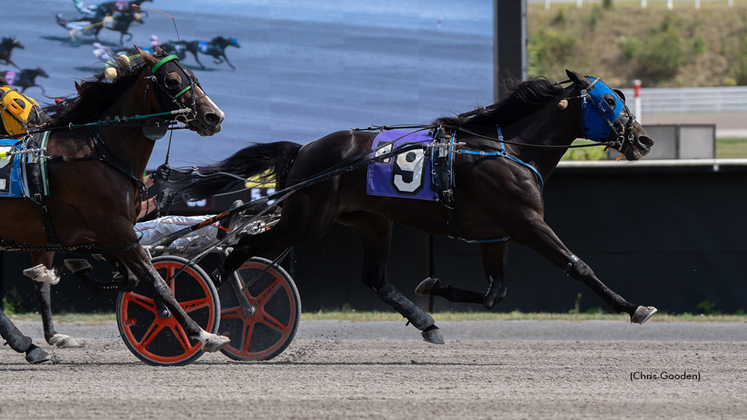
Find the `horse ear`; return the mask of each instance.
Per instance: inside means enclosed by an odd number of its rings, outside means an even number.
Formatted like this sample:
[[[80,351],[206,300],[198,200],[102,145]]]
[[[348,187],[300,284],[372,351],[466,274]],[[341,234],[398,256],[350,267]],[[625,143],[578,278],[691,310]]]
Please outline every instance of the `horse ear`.
[[[577,73],[573,71],[566,69],[566,73],[570,80],[580,88],[583,89],[587,87],[589,83],[588,79]]]
[[[134,46],[139,55],[142,57],[145,62],[147,66],[151,68],[158,63],[158,60],[152,55],[144,51],[135,45],[136,46]]]
[[[155,55],[158,55],[165,54],[165,52],[160,46],[156,46],[155,45],[154,50]]]

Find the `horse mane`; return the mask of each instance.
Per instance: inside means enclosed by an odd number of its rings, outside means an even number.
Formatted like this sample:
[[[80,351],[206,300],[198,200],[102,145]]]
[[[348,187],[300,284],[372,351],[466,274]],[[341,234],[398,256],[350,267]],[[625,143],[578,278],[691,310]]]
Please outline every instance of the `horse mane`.
[[[133,64],[125,69],[119,69],[125,73],[110,81],[102,73],[94,76],[76,85],[79,96],[66,99],[57,104],[48,106],[43,110],[51,117],[50,126],[65,126],[71,124],[79,124],[97,121],[103,112],[121,98],[141,74],[144,63]]]
[[[477,108],[476,110],[450,117],[440,117],[433,122],[437,125],[442,124],[447,126],[467,128],[467,127],[505,125],[515,121],[543,107],[550,101],[558,96],[564,89],[561,85],[545,78],[539,78],[523,82],[517,81],[510,81],[508,94],[498,102],[488,107]]]

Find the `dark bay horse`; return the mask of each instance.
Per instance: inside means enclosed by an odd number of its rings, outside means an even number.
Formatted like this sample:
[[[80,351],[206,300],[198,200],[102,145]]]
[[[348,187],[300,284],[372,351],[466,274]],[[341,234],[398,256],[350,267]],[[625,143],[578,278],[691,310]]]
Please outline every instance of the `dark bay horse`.
[[[213,56],[215,64],[221,64],[224,60],[232,69],[236,69],[230,62],[225,54],[226,47],[231,46],[241,48],[236,38],[226,38],[218,36],[209,41],[169,41],[162,46],[167,51],[173,51],[179,55],[182,60],[188,52],[192,53],[197,63],[204,69],[204,65],[199,60],[198,53]]]
[[[568,87],[542,79],[524,82],[515,86],[509,95],[493,106],[453,117],[437,119],[430,128],[451,134],[453,152],[453,178],[458,180],[455,187],[442,190],[437,201],[395,198],[367,194],[367,170],[351,170],[299,189],[282,202],[282,213],[279,223],[265,233],[243,236],[225,262],[224,268],[213,274],[219,282],[253,255],[281,250],[321,238],[334,222],[347,226],[360,236],[364,248],[363,283],[423,332],[424,340],[434,343],[444,342],[431,316],[419,309],[387,281],[386,264],[390,247],[393,222],[427,233],[452,236],[479,243],[488,287],[487,294],[442,285],[437,279],[427,279],[418,288],[418,293],[445,297],[453,301],[480,303],[490,309],[506,296],[504,278],[508,238],[533,249],[575,279],[586,284],[617,312],[629,314],[633,323],[644,323],[656,312],[655,308],[630,303],[604,285],[587,265],[567,248],[544,221],[543,185],[575,138],[588,137],[621,151],[628,160],[636,160],[646,155],[653,143],[619,96],[602,82],[567,71],[571,83]],[[232,173],[242,180],[271,169],[286,189],[333,168],[352,164],[386,149],[373,145],[378,133],[354,129],[330,134],[304,146],[289,142],[260,144],[245,148],[222,162],[201,168],[176,184],[186,198],[204,198],[237,181],[224,173]],[[425,151],[411,151],[390,158],[393,175],[396,168],[405,187],[417,180],[430,179],[428,170],[411,167]]]
[[[46,89],[36,83],[36,78],[39,77],[48,78],[49,76],[44,70],[39,67],[35,69],[23,69],[18,72],[14,71],[2,71],[0,73],[7,81],[11,85],[16,86],[21,88],[21,92],[25,92],[29,87],[39,87],[44,94]]]
[[[117,13],[113,16],[89,17],[73,20],[64,19],[60,13],[56,15],[57,24],[69,30],[70,40],[71,45],[79,47],[82,43],[81,35],[89,36],[93,36],[95,41],[99,41],[98,36],[102,29],[106,28],[120,33],[120,45],[123,45],[124,36],[128,36],[128,41],[132,39],[132,34],[128,32],[130,25],[134,22],[144,23],[141,13]]]
[[[14,48],[24,49],[25,47],[17,38],[13,37],[3,37],[0,43],[0,62],[12,65],[17,68],[20,69],[11,59],[11,53]]]
[[[51,309],[51,284],[56,284],[59,280],[59,274],[58,272],[62,267],[59,263],[57,269],[52,269],[53,265],[54,252],[31,252],[33,269],[25,270],[23,274],[30,273],[35,273],[35,279],[42,280],[34,282],[36,298],[42,318],[45,339],[48,344],[62,348],[75,347],[79,347],[79,344],[73,337],[57,333],[53,325]],[[43,125],[48,121],[48,117],[37,107],[29,113],[28,120],[25,122],[29,128],[35,128]],[[0,123],[0,138],[10,134],[4,125]],[[10,85],[8,81],[0,74],[0,87]]]
[[[153,289],[160,315],[173,318],[177,323],[174,332],[176,338],[185,341],[192,339],[203,343],[203,351],[216,351],[229,343],[230,339],[204,331],[177,302],[170,288],[154,269],[133,228],[139,210],[143,192],[142,175],[154,146],[153,126],[166,127],[175,121],[202,136],[210,136],[220,131],[224,115],[202,89],[193,73],[181,65],[175,55],[166,56],[160,50],[154,55],[139,51],[143,61],[128,66],[119,65],[117,78],[106,80],[101,74],[77,86],[78,96],[70,101],[65,101],[45,109],[50,119],[44,129],[50,132],[45,155],[49,197],[4,198],[0,200],[3,217],[0,221],[0,247],[10,251],[29,251],[34,261],[44,261],[53,252],[76,253],[99,253],[124,277],[118,286],[131,287],[139,280]],[[86,277],[91,268],[73,261],[68,267],[79,277]],[[147,118],[144,123],[134,116]],[[150,128],[144,132],[144,124]]]

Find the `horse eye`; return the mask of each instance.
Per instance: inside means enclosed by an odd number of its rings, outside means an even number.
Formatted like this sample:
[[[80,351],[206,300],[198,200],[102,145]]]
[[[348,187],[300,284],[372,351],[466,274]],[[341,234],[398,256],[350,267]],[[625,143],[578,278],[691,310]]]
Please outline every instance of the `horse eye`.
[[[616,107],[616,103],[615,99],[609,96],[605,96],[605,99],[608,104],[614,109],[615,105]]]
[[[178,74],[172,73],[171,73],[165,78],[164,83],[166,88],[170,90],[174,90],[178,89],[181,85],[182,81],[181,82],[181,78]]]

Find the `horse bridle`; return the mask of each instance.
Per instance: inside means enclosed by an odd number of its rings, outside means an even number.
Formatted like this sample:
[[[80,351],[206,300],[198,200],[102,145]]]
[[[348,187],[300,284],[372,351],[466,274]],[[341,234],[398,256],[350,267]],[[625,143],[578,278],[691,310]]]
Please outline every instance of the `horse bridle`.
[[[602,142],[608,139],[610,132],[615,132],[615,139],[607,142],[609,146],[625,153],[624,148],[626,141],[631,147],[635,138],[633,131],[633,125],[636,121],[636,118],[625,103],[624,97],[621,91],[612,89],[601,83],[608,91],[604,92],[590,93],[594,90],[596,83],[601,80],[588,78],[593,82],[585,89],[580,89],[580,94],[577,98],[582,99],[582,129],[586,139],[598,142]],[[602,135],[590,137],[587,133],[588,114],[587,103],[591,103],[593,108],[606,124],[610,131],[604,132],[601,127],[592,127],[599,131]],[[615,109],[611,109],[603,95],[610,94],[614,96],[616,103]],[[615,115],[611,120],[607,115],[611,113]],[[619,112],[615,112],[618,106],[621,107]]]
[[[191,72],[181,65],[177,56],[172,54],[163,58],[151,68],[151,74],[145,77],[153,81],[153,84],[159,88],[155,93],[156,98],[160,106],[165,110],[171,111],[181,109],[189,109],[191,114],[192,119],[197,115],[197,102],[205,96],[205,92],[198,96],[195,96],[196,88],[200,86],[199,82]],[[179,73],[181,80],[181,84],[177,87],[170,88],[166,81],[166,77],[173,72]],[[178,99],[190,90],[193,92],[192,99],[190,106],[186,106]],[[184,114],[179,114],[175,119],[184,123],[188,122]]]

